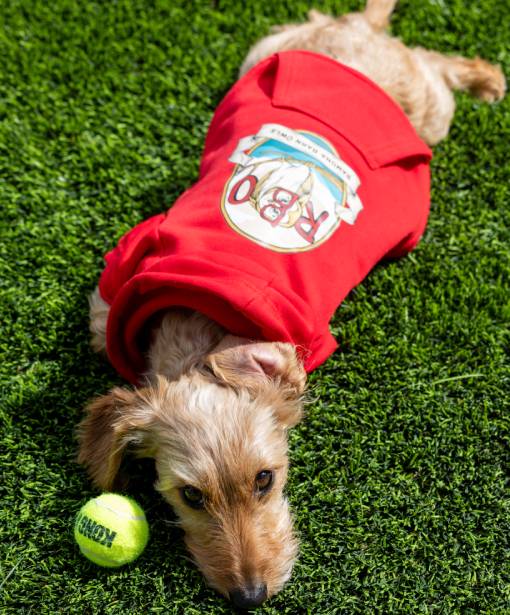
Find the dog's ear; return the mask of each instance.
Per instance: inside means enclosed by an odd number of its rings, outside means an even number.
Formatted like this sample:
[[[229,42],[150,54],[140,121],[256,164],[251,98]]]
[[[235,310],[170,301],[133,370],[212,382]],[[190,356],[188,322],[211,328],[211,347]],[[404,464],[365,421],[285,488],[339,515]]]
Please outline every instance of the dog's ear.
[[[230,335],[226,335],[218,345],[206,358],[206,363],[212,370],[218,379],[234,387],[245,387],[255,392],[262,386],[269,381],[276,383],[286,398],[299,398],[304,391],[306,382],[306,374],[302,363],[297,356],[295,348],[291,344],[276,342],[252,342],[248,340]]]
[[[86,415],[78,427],[79,450],[78,461],[86,467],[95,485],[103,490],[111,490],[115,485],[124,452],[127,447],[134,446],[138,457],[152,457],[150,427],[153,418],[153,413],[149,401],[140,390],[131,390],[116,387],[106,395],[94,399],[85,409]]]

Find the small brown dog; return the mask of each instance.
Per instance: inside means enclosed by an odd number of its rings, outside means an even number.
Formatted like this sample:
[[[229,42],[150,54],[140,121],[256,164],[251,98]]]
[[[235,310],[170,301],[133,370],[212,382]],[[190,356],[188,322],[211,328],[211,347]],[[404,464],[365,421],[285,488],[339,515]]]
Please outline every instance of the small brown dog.
[[[79,461],[86,466],[95,484],[104,491],[114,488],[124,452],[130,447],[137,456],[154,458],[159,479],[155,487],[173,507],[184,530],[186,543],[196,562],[210,584],[241,607],[254,607],[280,590],[290,576],[298,547],[284,490],[287,474],[287,430],[298,423],[302,415],[302,397],[305,387],[305,372],[292,344],[261,342],[235,337],[204,316],[189,310],[170,310],[154,326],[148,356],[148,385],[133,390],[116,388],[89,404],[79,430],[80,444]],[[280,27],[253,47],[242,67],[241,74],[274,52],[294,49],[309,50],[327,55],[361,72],[384,89],[403,109],[419,134],[430,146],[446,137],[454,110],[453,89],[466,89],[485,101],[497,101],[505,93],[505,81],[500,69],[480,59],[452,57],[418,48],[410,49],[384,32],[396,0],[368,0],[366,11],[334,18],[311,10],[309,23]],[[106,325],[109,308],[97,291],[91,297],[90,325],[94,350],[106,350]]]

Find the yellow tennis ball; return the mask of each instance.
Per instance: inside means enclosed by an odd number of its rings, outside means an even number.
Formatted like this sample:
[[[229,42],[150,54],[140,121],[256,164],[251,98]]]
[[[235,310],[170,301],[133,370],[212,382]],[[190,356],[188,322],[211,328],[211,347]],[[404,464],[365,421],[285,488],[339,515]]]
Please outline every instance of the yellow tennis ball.
[[[101,566],[108,567],[117,567],[135,560],[143,551],[148,541],[149,535],[149,530],[144,511],[133,499],[113,493],[105,493],[87,502],[80,510],[75,521],[74,535],[82,553],[91,561]]]

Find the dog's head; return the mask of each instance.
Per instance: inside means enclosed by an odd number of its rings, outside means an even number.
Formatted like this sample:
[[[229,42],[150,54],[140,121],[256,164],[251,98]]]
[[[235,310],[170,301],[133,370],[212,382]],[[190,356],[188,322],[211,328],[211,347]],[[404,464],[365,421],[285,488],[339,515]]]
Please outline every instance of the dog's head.
[[[289,577],[298,550],[287,501],[283,493],[287,475],[287,430],[299,421],[302,411],[301,399],[306,378],[291,346],[283,344],[251,344],[248,349],[225,341],[207,359],[205,368],[192,371],[171,382],[160,376],[150,385],[134,390],[116,388],[91,403],[79,429],[80,446],[79,461],[86,465],[96,485],[106,491],[114,487],[124,451],[129,447],[138,457],[154,457],[158,476],[156,487],[173,507],[185,532],[185,541],[197,564],[211,585],[240,606],[255,606],[280,589]]]

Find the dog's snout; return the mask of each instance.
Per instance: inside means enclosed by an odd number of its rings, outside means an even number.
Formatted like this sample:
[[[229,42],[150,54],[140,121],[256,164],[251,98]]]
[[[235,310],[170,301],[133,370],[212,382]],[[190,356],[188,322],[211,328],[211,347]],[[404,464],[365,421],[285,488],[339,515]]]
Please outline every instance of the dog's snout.
[[[238,607],[245,609],[257,607],[265,601],[267,597],[267,586],[262,583],[244,586],[236,588],[230,592],[230,597],[233,603]]]

